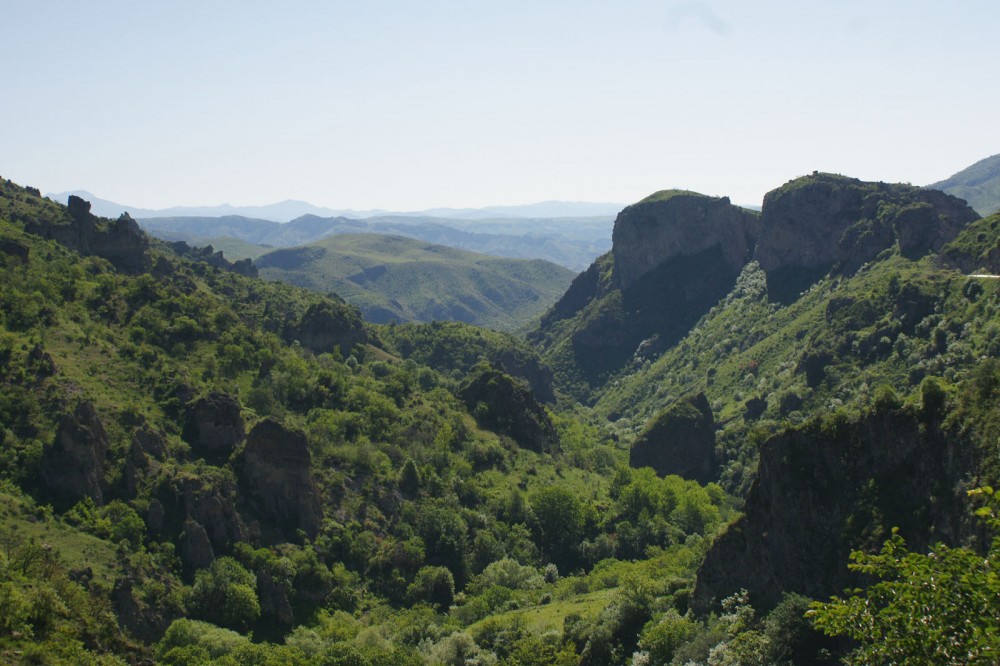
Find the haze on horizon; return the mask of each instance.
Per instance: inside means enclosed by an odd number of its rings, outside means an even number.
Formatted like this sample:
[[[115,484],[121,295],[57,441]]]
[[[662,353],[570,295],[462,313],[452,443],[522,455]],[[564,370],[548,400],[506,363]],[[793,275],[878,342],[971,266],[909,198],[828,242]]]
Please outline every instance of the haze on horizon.
[[[135,3],[8,0],[4,8],[5,38],[0,44],[8,90],[0,107],[0,176],[50,192],[83,189],[103,198],[139,207],[259,205],[292,199],[332,208],[413,210],[511,205],[551,200],[633,202],[659,189],[684,188],[755,205],[767,190],[815,169],[869,179],[928,184],[1000,151],[994,111],[1000,99],[991,77],[999,56],[1000,4],[990,0],[800,3],[789,0],[636,0],[625,3],[582,1],[464,3],[453,0],[358,2],[213,2]]]

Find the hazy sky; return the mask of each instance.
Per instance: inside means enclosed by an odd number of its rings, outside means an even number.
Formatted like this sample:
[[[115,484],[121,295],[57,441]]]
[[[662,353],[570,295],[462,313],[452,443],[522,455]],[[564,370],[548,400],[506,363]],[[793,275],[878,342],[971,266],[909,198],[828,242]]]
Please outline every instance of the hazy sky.
[[[795,0],[566,0],[253,1],[1,0],[0,13],[3,94],[0,98],[0,176],[50,192],[79,189],[132,206],[263,204],[290,198],[337,208],[409,210],[561,200],[632,202],[658,189],[678,187],[729,197],[736,203],[759,203],[764,192],[815,169],[870,179],[927,184],[1000,151],[1000,3],[996,0],[877,0],[822,2]]]

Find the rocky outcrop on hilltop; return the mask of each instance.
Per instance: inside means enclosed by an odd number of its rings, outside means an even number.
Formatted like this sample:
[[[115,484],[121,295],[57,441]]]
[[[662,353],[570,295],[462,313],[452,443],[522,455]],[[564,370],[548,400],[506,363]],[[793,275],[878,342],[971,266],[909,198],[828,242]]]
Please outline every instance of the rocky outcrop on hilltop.
[[[769,278],[769,293],[780,301],[795,295],[803,288],[832,269],[849,274],[897,244],[904,255],[914,259],[939,249],[979,216],[964,201],[937,191],[922,189],[908,185],[866,182],[834,174],[816,173],[794,180],[767,194],[764,199],[756,258]]]
[[[107,489],[104,467],[109,445],[105,429],[90,401],[80,401],[71,415],[67,413],[60,419],[53,443],[43,449],[40,466],[40,478],[42,485],[57,502],[69,505],[88,497],[98,504],[103,503]]]
[[[679,401],[653,418],[631,447],[629,465],[634,468],[652,467],[660,477],[675,474],[704,484],[717,479],[718,474],[715,456],[715,423],[709,403],[703,392]]]
[[[717,268],[728,274],[738,275],[753,250],[756,238],[757,215],[748,210],[732,205],[727,197],[715,198],[684,191],[669,190],[657,193],[623,210],[616,220],[612,237],[613,245],[614,268],[620,288],[626,290],[638,282],[640,278],[677,257],[696,255],[718,247],[719,263]]]
[[[540,452],[552,452],[558,445],[558,434],[545,408],[535,400],[530,389],[525,383],[489,366],[479,366],[460,386],[459,395],[482,427],[512,438],[521,447]]]
[[[286,428],[273,419],[266,419],[253,428],[248,437],[243,457],[239,465],[239,482],[241,494],[253,513],[261,518],[260,528],[262,539],[269,541],[278,534],[289,540],[300,540],[296,532],[301,531],[310,539],[315,537],[319,529],[321,514],[318,492],[311,475],[311,459],[304,433]]]
[[[219,269],[233,272],[249,277],[258,277],[258,271],[252,260],[248,258],[230,262],[224,255],[223,251],[215,251],[212,245],[201,247],[193,247],[183,240],[169,243],[170,247],[177,255],[193,261],[198,261]]]
[[[115,221],[101,220],[90,213],[91,203],[71,194],[68,201],[67,209],[70,219],[57,222],[47,219],[31,219],[25,226],[26,231],[55,241],[83,255],[95,255],[106,259],[120,271],[135,274],[149,270],[151,263],[148,238],[133,219],[126,212]]]
[[[974,466],[972,449],[956,433],[944,432],[933,415],[892,409],[868,414],[853,422],[835,414],[778,435],[765,443],[761,449],[758,475],[745,502],[744,515],[716,540],[699,570],[693,603],[701,612],[717,606],[719,600],[742,589],[748,590],[756,608],[772,608],[786,591],[821,599],[862,583],[847,567],[851,549],[877,550],[888,535],[888,526],[897,526],[912,550],[919,551],[936,542],[959,543],[968,535],[962,488]]]
[[[300,321],[286,332],[286,337],[299,341],[302,346],[318,354],[339,349],[342,355],[347,356],[355,345],[367,343],[368,338],[363,321],[357,309],[342,302],[325,301],[311,305],[303,315]]]

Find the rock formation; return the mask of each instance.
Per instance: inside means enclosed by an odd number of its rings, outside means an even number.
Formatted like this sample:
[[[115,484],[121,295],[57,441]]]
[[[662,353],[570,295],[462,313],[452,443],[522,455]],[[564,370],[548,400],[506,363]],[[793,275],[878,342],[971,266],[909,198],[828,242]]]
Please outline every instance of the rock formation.
[[[183,435],[184,439],[191,445],[193,455],[204,457],[206,461],[218,464],[225,462],[233,451],[245,438],[245,429],[238,400],[228,395],[216,391],[201,398],[189,407]]]
[[[973,453],[957,433],[943,432],[935,420],[903,410],[871,413],[854,422],[833,415],[772,437],[761,449],[758,475],[748,495],[742,517],[714,542],[698,573],[693,605],[701,612],[714,607],[725,597],[745,587],[757,609],[773,607],[787,590],[821,600],[863,582],[846,569],[851,549],[877,550],[888,534],[882,530],[895,525],[914,551],[941,540],[955,544],[968,535],[963,488],[973,467]]]
[[[43,486],[58,502],[70,505],[88,496],[98,504],[103,503],[107,487],[103,469],[108,449],[108,440],[106,432],[91,403],[83,400],[76,407],[72,414],[66,414],[60,419],[53,443],[43,449],[40,467],[40,479]]]
[[[303,315],[299,323],[288,332],[287,337],[298,340],[302,346],[318,354],[332,351],[339,348],[341,354],[347,356],[355,345],[367,343],[367,335],[359,312],[354,308],[344,303],[336,303],[327,301],[311,305]]]
[[[679,401],[652,419],[633,444],[630,453],[630,467],[652,467],[660,477],[674,474],[703,483],[716,480],[718,476],[715,455],[715,424],[708,400],[703,392]]]
[[[540,452],[553,451],[558,445],[558,435],[544,407],[535,400],[530,389],[525,383],[489,366],[478,366],[461,385],[459,394],[481,426],[514,439],[521,447]]]
[[[106,259],[120,271],[135,274],[148,270],[151,266],[148,238],[135,222],[126,212],[115,221],[100,220],[90,213],[90,203],[72,194],[67,202],[68,220],[58,223],[40,219],[28,221],[26,231],[53,240],[83,255],[95,255]]]
[[[690,192],[669,190],[657,193],[623,210],[616,220],[612,238],[615,273],[620,287],[625,291],[644,275],[677,257],[695,255],[718,247],[720,262],[718,269],[737,276],[753,250],[756,234],[756,215],[748,210],[732,205],[727,197],[715,198]]]
[[[299,539],[296,533],[299,529],[309,538],[314,538],[318,531],[321,518],[321,509],[317,490],[311,475],[311,459],[304,434],[298,431],[289,430],[273,419],[265,419],[250,432],[239,468],[239,481],[241,494],[252,513],[260,517],[262,537],[267,541],[278,535],[291,540]]]

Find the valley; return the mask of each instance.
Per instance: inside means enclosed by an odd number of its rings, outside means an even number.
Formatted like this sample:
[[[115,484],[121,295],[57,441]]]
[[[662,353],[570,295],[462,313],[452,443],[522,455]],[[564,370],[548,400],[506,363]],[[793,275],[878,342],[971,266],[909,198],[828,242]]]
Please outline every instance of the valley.
[[[663,190],[622,209],[605,246],[586,245],[609,220],[581,219],[572,260],[580,273],[541,259],[501,258],[437,244],[464,234],[507,251],[555,221],[510,222],[511,235],[437,228],[438,222],[305,217],[283,224],[237,217],[206,220],[101,218],[75,194],[64,206],[12,181],[0,180],[0,426],[0,660],[11,663],[624,665],[665,664],[993,663],[1000,646],[996,484],[1000,482],[1000,282],[983,277],[1000,273],[1000,214],[986,215],[942,191],[813,172],[770,190],[759,212],[688,190]],[[945,592],[921,583],[951,563]],[[879,623],[866,615],[870,606],[886,610]]]

